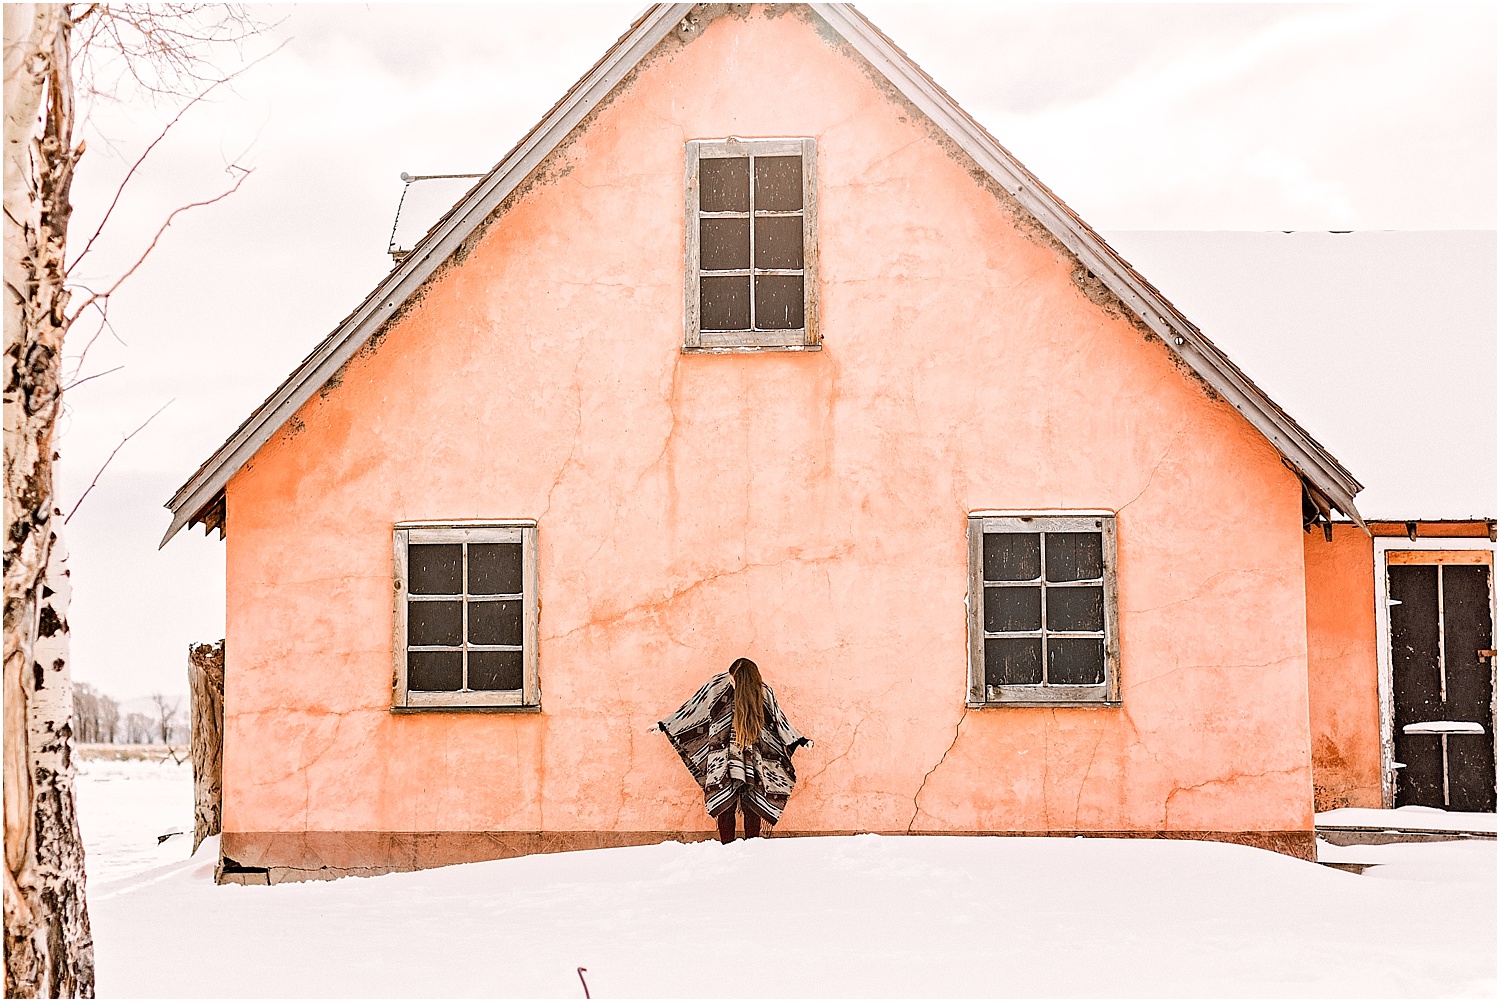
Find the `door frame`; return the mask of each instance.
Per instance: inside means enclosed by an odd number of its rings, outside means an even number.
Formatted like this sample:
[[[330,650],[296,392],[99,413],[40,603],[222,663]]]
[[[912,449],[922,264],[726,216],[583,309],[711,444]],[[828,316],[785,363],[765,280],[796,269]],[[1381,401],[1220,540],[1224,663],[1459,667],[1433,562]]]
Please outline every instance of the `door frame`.
[[[1375,582],[1375,611],[1377,627],[1377,647],[1382,803],[1385,808],[1393,808],[1395,792],[1394,747],[1394,699],[1390,637],[1390,620],[1388,598],[1388,553],[1395,551],[1458,551],[1465,550],[1488,551],[1490,555],[1490,586],[1492,641],[1500,627],[1497,621],[1496,544],[1485,537],[1382,537],[1373,538]],[[1492,734],[1500,734],[1496,718],[1497,697],[1491,694]],[[1495,671],[1495,660],[1491,659],[1492,677]]]

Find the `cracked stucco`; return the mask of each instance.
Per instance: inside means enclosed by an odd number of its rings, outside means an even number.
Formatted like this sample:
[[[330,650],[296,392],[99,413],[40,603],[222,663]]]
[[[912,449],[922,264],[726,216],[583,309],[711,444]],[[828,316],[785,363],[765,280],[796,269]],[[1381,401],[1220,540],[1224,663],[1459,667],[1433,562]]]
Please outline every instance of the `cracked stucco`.
[[[1069,262],[1030,232],[929,133],[798,18],[739,13],[646,64],[566,147],[566,163],[507,205],[405,313],[297,415],[299,433],[271,441],[229,485],[225,826],[232,831],[671,831],[707,829],[700,797],[664,740],[643,731],[740,654],[759,660],[793,722],[817,742],[796,759],[801,780],[782,825],[795,830],[1288,830],[1311,826],[1300,491],[1273,451],[1229,406],[1209,398],[1123,317],[1081,294]],[[975,508],[1118,509],[1124,706],[1111,709],[965,709],[965,515]],[[682,140],[727,135],[814,135],[819,142],[823,352],[800,354],[682,356]],[[390,715],[391,524],[402,519],[537,518],[539,523],[542,714]]]

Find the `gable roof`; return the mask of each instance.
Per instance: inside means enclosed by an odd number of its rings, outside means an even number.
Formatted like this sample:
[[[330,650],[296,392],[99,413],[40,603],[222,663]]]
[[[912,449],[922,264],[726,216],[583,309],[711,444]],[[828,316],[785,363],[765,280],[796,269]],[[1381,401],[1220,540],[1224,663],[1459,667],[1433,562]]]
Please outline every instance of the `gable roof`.
[[[899,48],[850,4],[808,4],[809,8],[1026,209],[1172,351],[1267,438],[1301,479],[1308,500],[1325,518],[1334,507],[1363,525],[1352,499],[1362,486],[1343,466],[1258,387],[1090,227],[1022,165]],[[460,245],[629,74],[673,30],[688,39],[703,27],[697,4],[657,4],[647,9],[605,55],[562,98],[522,140],[414,245],[410,252],[185,483],[165,506],[174,513],[162,546],[185,526],[198,523],[224,531],[224,485],[417,291]]]

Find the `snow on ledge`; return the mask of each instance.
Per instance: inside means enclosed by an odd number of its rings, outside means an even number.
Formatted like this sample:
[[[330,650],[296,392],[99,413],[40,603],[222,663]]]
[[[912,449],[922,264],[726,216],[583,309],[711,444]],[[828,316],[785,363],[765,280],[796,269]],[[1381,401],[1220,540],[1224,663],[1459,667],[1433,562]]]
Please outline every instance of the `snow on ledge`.
[[[1496,813],[1450,812],[1435,808],[1407,806],[1393,809],[1344,808],[1317,813],[1315,817],[1316,828],[1356,828],[1385,830],[1496,833]]]
[[[1405,724],[1402,729],[1404,734],[1484,734],[1484,729],[1481,724],[1473,722],[1449,721],[1430,721]]]

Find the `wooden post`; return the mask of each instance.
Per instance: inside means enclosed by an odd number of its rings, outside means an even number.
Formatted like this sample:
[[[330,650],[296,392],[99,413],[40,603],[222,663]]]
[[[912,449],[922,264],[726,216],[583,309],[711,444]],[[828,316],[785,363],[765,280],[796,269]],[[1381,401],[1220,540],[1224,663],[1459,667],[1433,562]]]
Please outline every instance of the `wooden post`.
[[[189,645],[189,666],[191,731],[191,757],[193,773],[195,810],[193,852],[205,838],[221,832],[222,790],[221,786],[224,709],[224,640],[214,644]]]

